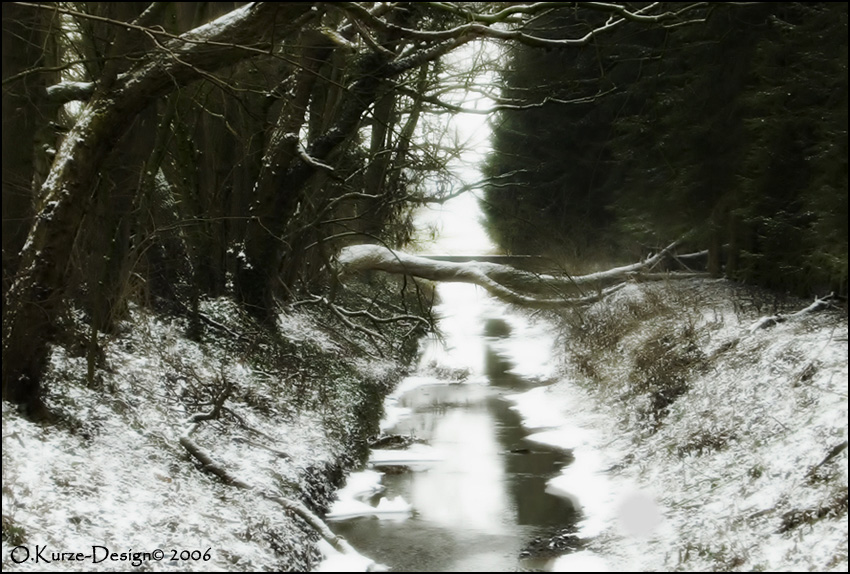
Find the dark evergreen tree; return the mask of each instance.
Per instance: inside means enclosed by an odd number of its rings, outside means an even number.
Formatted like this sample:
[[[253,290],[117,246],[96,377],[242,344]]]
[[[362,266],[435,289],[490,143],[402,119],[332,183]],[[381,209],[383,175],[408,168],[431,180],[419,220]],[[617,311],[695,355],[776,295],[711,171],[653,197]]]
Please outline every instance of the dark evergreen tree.
[[[714,273],[799,293],[832,289],[847,293],[847,3],[765,3],[712,9],[703,25],[660,29],[622,29],[581,51],[545,52],[525,46],[514,47],[504,76],[506,97],[526,101],[589,99],[580,104],[552,103],[526,110],[504,112],[494,131],[494,150],[487,169],[494,182],[486,191],[485,206],[493,236],[505,250],[550,253],[566,244],[576,256],[623,253],[644,246],[658,246],[690,231],[693,246],[709,247],[709,269]],[[576,25],[571,9],[566,9],[534,25],[559,30]]]

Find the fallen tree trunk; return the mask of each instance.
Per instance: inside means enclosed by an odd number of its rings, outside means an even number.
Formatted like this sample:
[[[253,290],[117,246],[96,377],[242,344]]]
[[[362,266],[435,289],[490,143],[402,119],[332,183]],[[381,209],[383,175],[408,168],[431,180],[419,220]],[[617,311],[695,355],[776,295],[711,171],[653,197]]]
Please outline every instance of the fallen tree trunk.
[[[581,276],[565,276],[543,275],[522,271],[509,266],[494,263],[469,261],[461,263],[435,260],[391,250],[385,246],[371,244],[350,246],[342,249],[337,259],[341,277],[364,271],[381,271],[389,273],[406,275],[437,282],[464,282],[480,286],[496,297],[510,303],[536,308],[556,308],[586,305],[597,301],[623,287],[629,279],[657,280],[672,278],[687,278],[707,275],[700,273],[650,273],[653,267],[671,254],[680,241],[676,241],[660,252],[642,262]],[[541,290],[549,293],[545,295],[541,294]]]
[[[748,330],[752,333],[758,330],[766,329],[782,322],[798,320],[809,314],[826,309],[830,306],[833,296],[832,294],[822,298],[815,298],[814,302],[801,310],[787,315],[779,314],[761,317],[750,326]]]

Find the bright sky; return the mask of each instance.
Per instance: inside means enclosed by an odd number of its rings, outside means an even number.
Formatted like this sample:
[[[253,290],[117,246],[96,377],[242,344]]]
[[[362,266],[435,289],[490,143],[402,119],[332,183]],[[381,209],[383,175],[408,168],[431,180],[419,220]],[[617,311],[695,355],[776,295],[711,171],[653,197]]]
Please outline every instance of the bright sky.
[[[418,250],[422,253],[445,254],[491,254],[496,248],[479,221],[483,216],[477,200],[482,190],[472,190],[440,205],[422,208],[416,219],[421,245]],[[467,185],[483,178],[478,168],[490,149],[490,131],[487,115],[471,114],[458,114],[453,116],[446,116],[450,133],[455,132],[457,140],[466,150],[458,161],[450,162],[449,167]],[[442,96],[445,100],[472,108],[488,108],[495,102],[477,93],[467,93],[461,89]],[[468,46],[454,63],[460,68],[473,65],[477,46]],[[431,229],[436,229],[437,234],[435,242],[425,242]],[[485,73],[475,82],[486,82],[490,73]]]
[[[417,216],[417,228],[424,233],[434,227],[437,231],[436,240],[427,243],[423,241],[418,251],[422,253],[435,254],[475,255],[492,253],[496,248],[480,223],[480,219],[483,215],[474,192],[469,192],[451,200],[442,206],[424,208]]]

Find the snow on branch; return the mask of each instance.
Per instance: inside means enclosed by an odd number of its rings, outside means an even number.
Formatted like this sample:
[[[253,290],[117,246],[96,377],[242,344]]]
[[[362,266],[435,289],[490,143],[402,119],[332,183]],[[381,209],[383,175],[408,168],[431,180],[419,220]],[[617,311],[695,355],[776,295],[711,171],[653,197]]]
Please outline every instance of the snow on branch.
[[[481,286],[493,295],[507,302],[534,308],[554,308],[586,305],[597,301],[622,288],[628,279],[642,277],[641,272],[650,270],[670,253],[682,240],[678,240],[657,254],[642,262],[587,275],[559,277],[521,271],[509,266],[492,263],[471,261],[462,263],[439,261],[395,251],[380,245],[356,245],[343,248],[337,258],[342,276],[362,271],[383,271],[388,273],[408,275],[437,282],[463,282]],[[547,297],[526,293],[537,291],[542,286],[558,291],[572,290],[585,286],[593,289],[595,293],[578,296]],[[679,276],[675,274],[656,274],[646,277],[652,280]],[[686,277],[694,277],[689,272]]]
[[[755,321],[748,329],[750,333],[754,333],[755,331],[768,328],[782,322],[799,320],[806,315],[828,308],[833,297],[833,293],[823,298],[816,298],[814,302],[799,311],[788,315],[778,314],[770,316],[764,316]]]
[[[379,17],[357,2],[338,2],[330,5],[345,12],[354,19],[358,20],[370,28],[412,39],[431,41],[455,40],[464,38],[483,37],[507,41],[515,41],[535,47],[550,47],[581,46],[587,44],[597,35],[627,21],[655,24],[681,21],[683,14],[697,8],[705,7],[707,2],[687,3],[677,10],[652,13],[659,8],[663,8],[663,3],[652,3],[636,10],[630,10],[626,5],[599,2],[581,3],[586,9],[609,13],[610,17],[607,22],[596,27],[580,37],[559,39],[552,39],[531,35],[521,30],[510,30],[493,26],[512,22],[521,24],[523,20],[514,18],[519,14],[531,15],[560,6],[575,6],[576,3],[555,3],[545,2],[514,6],[493,14],[484,14],[463,10],[463,13],[471,22],[446,30],[425,30],[409,28],[395,24]],[[435,7],[445,8],[445,3],[431,3]]]
[[[48,101],[63,104],[72,101],[84,101],[89,99],[94,92],[95,86],[94,82],[65,81],[50,86],[46,88],[45,96]]]
[[[298,154],[304,163],[316,169],[325,171],[333,173],[335,170],[335,168],[311,156],[299,145],[298,150]]]

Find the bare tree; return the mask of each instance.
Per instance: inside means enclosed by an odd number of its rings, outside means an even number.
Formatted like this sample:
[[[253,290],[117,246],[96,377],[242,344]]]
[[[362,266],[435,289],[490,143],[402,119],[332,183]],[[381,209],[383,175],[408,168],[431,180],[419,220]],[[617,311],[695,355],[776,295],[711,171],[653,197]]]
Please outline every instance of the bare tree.
[[[402,175],[425,104],[441,106],[439,85],[429,81],[433,63],[464,45],[481,38],[548,48],[583,46],[598,35],[624,24],[675,25],[702,17],[706,3],[652,3],[633,10],[628,4],[547,2],[509,5],[498,3],[258,3],[241,6],[203,24],[192,18],[177,18],[171,11],[191,10],[188,3],[141,3],[115,13],[72,4],[32,4],[23,2],[4,10],[4,44],[16,31],[10,21],[29,29],[28,19],[39,13],[86,22],[111,37],[110,47],[78,59],[88,72],[88,81],[64,81],[47,87],[36,98],[20,90],[20,82],[31,77],[46,83],[35,52],[4,74],[4,119],[7,93],[22,95],[30,113],[76,99],[82,103],[37,193],[43,199],[17,258],[9,256],[17,271],[7,273],[4,232],[4,276],[14,277],[5,295],[3,337],[3,397],[38,410],[40,381],[65,295],[70,260],[85,221],[110,191],[100,184],[110,154],[146,112],[160,124],[145,129],[146,143],[131,147],[142,169],[127,206],[149,217],[156,212],[153,189],[161,173],[167,188],[180,189],[184,203],[192,190],[206,196],[195,207],[199,217],[226,220],[240,217],[238,209],[209,214],[211,205],[235,200],[221,189],[228,177],[209,178],[218,167],[208,155],[192,182],[184,166],[193,159],[194,133],[179,123],[185,113],[186,87],[202,81],[234,95],[246,90],[244,81],[221,71],[241,61],[278,73],[277,84],[263,94],[271,104],[255,118],[263,128],[258,141],[244,148],[256,151],[256,168],[243,171],[257,180],[243,186],[236,202],[251,208],[244,216],[244,245],[226,245],[227,240],[200,241],[219,229],[206,220],[189,222],[199,234],[192,243],[195,262],[213,251],[221,263],[228,247],[237,253],[236,285],[242,301],[259,316],[273,316],[276,299],[290,290],[310,259],[304,254],[311,245],[323,246],[335,228],[331,223],[361,204],[370,215],[353,228],[352,234],[373,234],[404,200]],[[544,39],[525,32],[526,21],[556,7],[570,7],[580,21],[585,13],[603,14],[578,37]],[[126,228],[114,268],[127,275],[127,258],[141,252],[138,217],[134,229]],[[216,138],[247,134],[231,125],[233,109],[211,106],[203,111],[222,118]],[[7,169],[4,144],[4,213],[10,181],[27,182],[26,176]],[[184,31],[170,23],[176,19],[194,26]],[[15,159],[15,171],[27,171],[25,160]],[[113,180],[116,189],[130,185],[124,177]],[[164,142],[182,136],[184,148]],[[156,233],[162,222],[153,222],[146,233]],[[192,283],[203,283],[196,264]],[[8,244],[13,251],[21,241],[22,233]],[[368,132],[369,145],[357,143]],[[332,251],[344,244],[331,241]],[[183,168],[170,170],[168,161]],[[246,104],[244,113],[257,113]]]
[[[120,60],[128,69],[121,71],[117,66],[106,66],[91,95],[57,153],[50,172],[41,189],[45,205],[36,218],[21,254],[17,274],[6,296],[4,311],[3,370],[3,397],[18,402],[38,402],[40,377],[45,365],[50,331],[54,328],[62,298],[68,261],[82,222],[96,178],[108,151],[142,110],[153,101],[176,87],[242,58],[255,51],[266,53],[273,30],[285,37],[301,27],[299,18],[310,14],[310,4],[261,4],[244,6],[208,24],[167,40],[153,34],[145,37],[156,46],[131,66],[131,60]],[[162,6],[155,2],[125,28],[116,43],[137,33]]]

